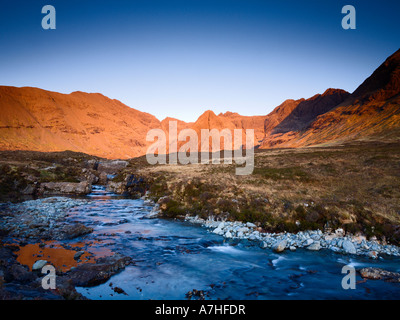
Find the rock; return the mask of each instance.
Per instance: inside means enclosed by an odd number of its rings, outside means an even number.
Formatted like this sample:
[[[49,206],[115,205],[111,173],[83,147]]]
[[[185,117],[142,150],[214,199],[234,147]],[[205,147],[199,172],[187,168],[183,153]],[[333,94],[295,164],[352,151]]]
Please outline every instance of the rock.
[[[294,246],[290,246],[289,249],[291,251],[296,251],[296,247]]]
[[[101,172],[99,176],[98,184],[99,183],[101,185],[106,185],[108,181],[108,176],[106,172]]]
[[[92,232],[93,232],[93,228],[84,226],[84,225],[80,223],[76,223],[76,224],[64,226],[55,237],[59,240],[68,239],[73,239],[80,236],[88,234]]]
[[[114,254],[116,255],[108,257],[98,259],[95,264],[88,263],[80,265],[73,270],[70,271],[67,275],[68,278],[73,285],[86,287],[91,286],[95,286],[102,283],[106,282],[110,277],[118,272],[123,269],[131,262],[131,258],[122,256],[118,254]]]
[[[225,233],[225,237],[228,238],[232,238],[232,235],[230,231],[228,231]]]
[[[357,251],[354,245],[351,241],[347,240],[344,240],[342,245],[345,252],[349,254],[356,254],[357,252]]]
[[[268,248],[269,246],[267,242],[263,241],[258,245],[262,248]]]
[[[340,252],[340,248],[339,248],[335,246],[331,246],[329,249],[335,252]]]
[[[145,215],[142,217],[146,219],[151,219],[158,218],[160,212],[156,210],[153,210],[151,211]]]
[[[321,236],[317,234],[313,234],[312,236],[311,234],[311,239],[315,241],[319,241],[321,238]]]
[[[87,300],[87,298],[86,298],[76,291],[76,290],[73,284],[64,276],[57,276],[56,281],[56,290],[59,295],[63,297],[63,299],[70,300]]]
[[[378,253],[375,251],[372,251],[368,252],[367,256],[372,259],[377,259],[378,257]]]
[[[77,183],[73,182],[50,182],[42,183],[40,184],[39,193],[42,194],[46,195],[59,194],[86,194],[90,193],[92,189],[90,184],[86,181],[85,181]]]
[[[86,252],[83,251],[79,251],[75,253],[74,256],[74,260],[79,260],[81,256]]]
[[[330,241],[336,238],[336,235],[332,234],[328,234],[324,236],[324,240],[326,241]]]
[[[119,182],[109,181],[107,184],[106,190],[109,191],[119,194],[121,194],[125,192],[126,188],[126,182]]]
[[[24,195],[31,195],[35,194],[36,190],[36,186],[31,184],[28,185],[20,192]]]
[[[254,223],[248,222],[247,221],[246,226],[250,228],[255,228],[256,226]]]
[[[362,235],[358,234],[354,237],[353,236],[353,241],[354,241],[359,244],[361,244],[363,241],[365,244],[366,238],[366,237]]]
[[[37,276],[36,277],[35,273],[30,272],[28,267],[18,264],[13,264],[10,268],[10,269],[6,271],[4,278],[7,282],[15,281],[21,283],[29,283],[35,280]]]
[[[123,290],[124,289],[118,287],[114,287],[113,290],[115,292],[119,294],[129,295]]]
[[[340,228],[336,230],[335,231],[336,236],[341,237],[343,237],[345,233],[343,229],[341,228]]]
[[[287,241],[286,240],[282,240],[273,247],[273,250],[278,253],[283,252],[285,250],[287,243]]]
[[[213,230],[213,233],[220,235],[224,234],[223,233],[223,230],[221,228],[217,227],[217,228]]]
[[[392,272],[388,271],[378,268],[368,267],[370,268],[364,268],[359,271],[362,277],[367,279],[376,280],[382,279],[386,281],[393,282],[400,282],[400,273]]]
[[[39,270],[41,270],[47,263],[47,261],[45,260],[39,260],[35,262],[32,267],[32,271]]]
[[[128,161],[120,160],[103,160],[105,161],[101,161],[98,163],[97,170],[100,172],[104,172],[110,174],[115,174],[119,172],[119,171],[123,169],[129,164]]]
[[[302,244],[302,246],[306,247],[311,245],[314,241],[314,240],[309,238],[305,240]]]
[[[308,246],[307,249],[309,250],[316,251],[320,250],[321,247],[320,242],[316,241],[315,242]]]

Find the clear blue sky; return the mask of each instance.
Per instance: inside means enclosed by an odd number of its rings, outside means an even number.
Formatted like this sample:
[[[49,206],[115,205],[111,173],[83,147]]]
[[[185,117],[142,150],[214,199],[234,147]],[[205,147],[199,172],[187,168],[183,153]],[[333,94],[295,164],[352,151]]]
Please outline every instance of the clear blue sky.
[[[0,85],[31,86],[64,93],[75,91],[98,92],[121,101],[129,106],[152,114],[161,120],[167,115],[191,122],[207,109],[219,112],[231,111],[246,115],[264,115],[288,98],[307,98],[330,87],[344,89],[351,92],[389,56],[400,47],[400,1],[343,1],[321,0],[315,1],[197,0],[87,1],[65,0],[27,1],[12,0],[0,2]],[[343,30],[341,26],[341,8],[348,3],[354,5],[357,13],[357,30]],[[56,8],[56,30],[41,29],[42,5],[51,4]]]

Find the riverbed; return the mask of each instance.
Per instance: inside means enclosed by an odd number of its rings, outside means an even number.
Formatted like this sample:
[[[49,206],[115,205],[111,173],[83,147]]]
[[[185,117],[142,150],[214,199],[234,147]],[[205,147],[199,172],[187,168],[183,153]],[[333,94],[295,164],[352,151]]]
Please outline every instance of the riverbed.
[[[90,287],[78,287],[77,291],[89,299],[234,299],[242,300],[247,299],[400,299],[400,283],[391,283],[380,280],[364,280],[357,273],[356,280],[356,289],[343,290],[341,282],[345,274],[341,273],[343,266],[350,265],[358,269],[365,267],[377,267],[396,272],[400,272],[400,258],[387,256],[372,260],[367,257],[335,253],[329,250],[312,251],[304,249],[277,253],[270,249],[261,248],[253,241],[223,238],[200,226],[179,220],[153,219],[145,218],[152,208],[152,204],[140,199],[130,199],[108,192],[102,186],[94,186],[93,191],[77,206],[69,210],[67,220],[93,228],[93,232],[73,240],[61,240],[52,244],[52,248],[63,250],[67,247],[81,246],[85,252],[78,261],[72,258],[63,260],[63,267],[67,270],[77,264],[92,262],[94,258],[118,253],[132,258],[133,263],[101,285]],[[33,257],[36,244],[26,244],[32,246],[26,256]],[[122,289],[117,293],[116,287]]]

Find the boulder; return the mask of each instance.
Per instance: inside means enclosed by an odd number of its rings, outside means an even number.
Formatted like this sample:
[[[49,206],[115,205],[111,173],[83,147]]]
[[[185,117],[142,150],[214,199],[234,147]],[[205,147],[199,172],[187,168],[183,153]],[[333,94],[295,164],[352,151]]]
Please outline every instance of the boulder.
[[[108,176],[106,172],[101,172],[99,176],[98,184],[99,183],[101,185],[106,185],[108,180]]]
[[[98,259],[95,264],[89,263],[83,264],[70,271],[67,275],[68,280],[75,286],[81,286],[86,287],[95,286],[105,282],[112,276],[117,273],[121,270],[125,268],[131,262],[131,258],[123,256],[119,254],[115,254],[115,255],[103,258]]]
[[[307,247],[311,245],[312,243],[313,245],[314,240],[310,238],[307,239],[301,244],[305,247]]]
[[[120,182],[108,181],[106,190],[109,191],[119,194],[120,194],[124,193],[126,189],[126,182]]]
[[[228,238],[232,238],[233,237],[230,231],[228,231],[225,233],[225,237]]]
[[[319,241],[316,241],[314,242],[310,245],[307,247],[307,249],[312,251],[316,251],[320,250],[321,246]]]
[[[105,161],[101,161],[98,163],[97,170],[100,172],[104,172],[110,174],[115,174],[119,171],[125,168],[129,164],[128,161],[120,160],[103,160]]]
[[[4,279],[8,282],[15,281],[21,283],[29,283],[35,280],[37,276],[33,273],[29,271],[28,267],[18,264],[14,264],[6,271]]]
[[[55,239],[60,240],[69,239],[73,239],[90,233],[93,232],[93,228],[89,227],[87,227],[84,225],[80,223],[74,223],[76,224],[68,225],[64,226],[61,230],[57,231],[55,235],[54,236]]]
[[[287,243],[287,241],[285,240],[281,240],[283,241],[278,242],[273,248],[274,251],[278,253],[283,252],[285,250]]]
[[[77,183],[73,182],[50,182],[42,183],[40,184],[39,193],[45,195],[68,194],[87,194],[91,192],[92,188],[91,189],[91,184],[86,181],[85,181]]]
[[[356,254],[357,252],[357,251],[354,245],[351,241],[347,240],[344,240],[342,244],[342,246],[345,252],[349,254]]]

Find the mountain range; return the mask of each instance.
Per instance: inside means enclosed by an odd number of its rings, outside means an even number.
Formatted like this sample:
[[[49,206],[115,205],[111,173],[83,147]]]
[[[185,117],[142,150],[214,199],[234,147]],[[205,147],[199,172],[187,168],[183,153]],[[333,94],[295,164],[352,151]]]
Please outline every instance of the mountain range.
[[[352,93],[339,89],[329,89],[308,99],[286,100],[267,115],[253,116],[243,116],[237,113],[227,112],[216,115],[212,110],[205,111],[195,122],[188,123],[177,119],[169,118],[159,121],[155,116],[129,107],[118,101],[97,93],[74,92],[70,94],[63,94],[30,87],[20,87],[0,86],[0,150],[31,150],[44,152],[70,150],[112,159],[121,158],[129,158],[144,155],[151,142],[146,142],[146,134],[151,129],[160,128],[168,132],[170,119],[178,122],[178,130],[190,128],[199,133],[201,129],[254,129],[255,137],[255,148],[290,148],[341,143],[354,140],[379,139],[387,140],[400,138],[400,49],[388,58]]]

